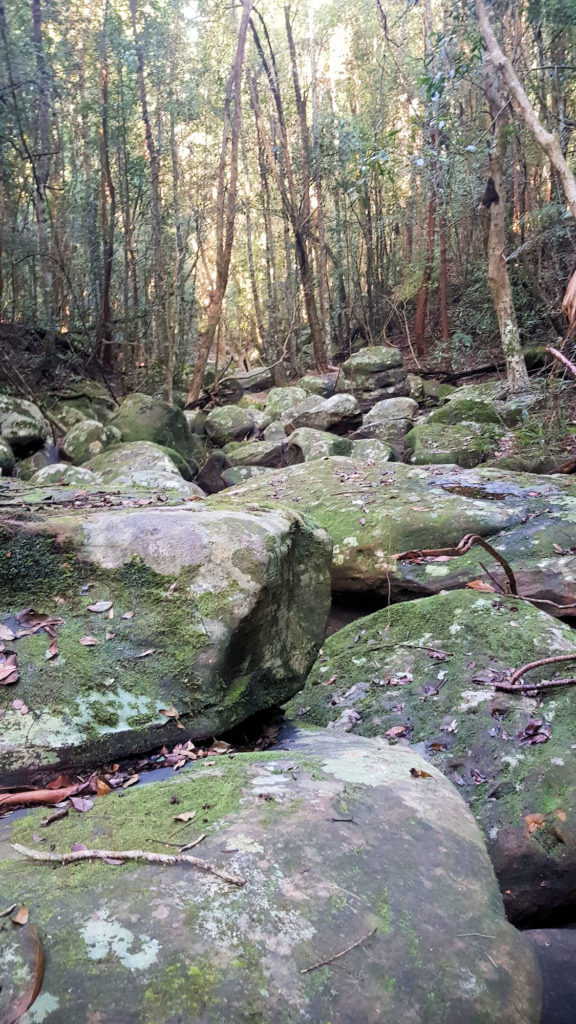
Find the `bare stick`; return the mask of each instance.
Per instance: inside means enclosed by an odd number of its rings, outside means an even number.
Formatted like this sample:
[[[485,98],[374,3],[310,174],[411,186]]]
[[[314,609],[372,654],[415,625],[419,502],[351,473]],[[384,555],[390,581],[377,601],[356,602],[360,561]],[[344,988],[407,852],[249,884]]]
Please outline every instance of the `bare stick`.
[[[366,644],[368,652],[388,648],[401,647],[428,651],[448,657],[454,656],[450,652],[446,652],[435,647],[427,645],[412,644],[405,642],[393,642],[386,644]]]
[[[12,844],[13,848],[30,859],[65,864],[86,860],[122,860],[143,861],[167,865],[174,865],[180,863],[190,864],[200,870],[214,875],[231,884],[241,887],[246,884],[246,879],[238,875],[221,870],[203,860],[193,856],[180,853],[171,855],[139,850],[123,851],[89,850],[81,850],[63,854],[30,849],[18,844]]]
[[[509,685],[514,685],[527,672],[531,670],[542,666],[547,665],[570,661],[576,661],[576,654],[568,654],[564,655],[560,655],[537,660],[526,664],[521,668],[513,672],[509,680]],[[534,684],[533,688],[541,684]]]
[[[512,685],[508,683],[495,683],[494,690],[512,693],[519,692],[531,692],[576,684],[576,678],[564,678],[555,680],[548,680],[531,684],[520,684]]]
[[[342,951],[327,959],[320,961],[317,963],[300,971],[301,974],[306,974],[319,968],[330,964],[342,957],[349,952],[362,944],[374,935],[379,929],[375,928]]]
[[[551,346],[546,346],[546,350],[551,353],[554,357],[564,364],[574,377],[576,377],[576,365],[569,360],[557,349]]]
[[[454,547],[415,550],[402,553],[395,556],[397,561],[410,560],[425,557],[436,557],[440,556],[457,557],[468,553],[473,546],[477,544],[484,548],[502,567],[507,577],[510,593],[514,596],[518,596],[516,580],[510,565],[498,551],[479,535],[470,534],[464,536],[460,542]]]

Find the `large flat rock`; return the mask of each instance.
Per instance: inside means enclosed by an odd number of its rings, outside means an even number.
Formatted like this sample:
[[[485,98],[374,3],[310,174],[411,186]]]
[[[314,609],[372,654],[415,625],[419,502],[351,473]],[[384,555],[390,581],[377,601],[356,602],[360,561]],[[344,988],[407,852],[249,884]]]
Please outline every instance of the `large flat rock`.
[[[570,678],[576,671],[576,634],[568,626],[524,601],[463,589],[393,606],[354,622],[328,638],[304,688],[289,704],[289,712],[296,720],[386,739],[390,743],[412,744],[445,773],[467,799],[483,831],[511,919],[546,919],[561,908],[573,912],[576,905],[576,687],[569,686],[532,693],[495,692],[494,683],[505,682],[508,673],[540,658],[573,655],[574,663],[547,665],[525,674],[525,684],[553,678],[555,672]]]
[[[0,688],[0,779],[23,778],[50,765],[95,763],[190,735],[198,737],[218,734],[258,711],[279,704],[298,689],[312,663],[323,636],[330,600],[330,540],[315,524],[290,511],[205,510],[197,506],[166,508],[121,508],[102,510],[70,510],[65,514],[26,513],[0,523],[0,621],[17,636],[5,646],[17,656],[19,681]],[[14,617],[25,608],[61,620],[50,627],[56,634],[57,651],[50,651],[51,638],[42,627],[31,633],[30,620]],[[172,707],[179,713],[181,730],[173,713],[161,714]]]
[[[390,749],[371,740],[314,734],[294,739],[287,751],[219,758],[214,765],[197,764],[168,781],[97,799],[90,813],[70,815],[50,826],[47,842],[35,843],[42,811],[3,825],[0,835],[4,903],[25,902],[46,951],[46,971],[41,993],[26,1020],[54,1024],[69,1021],[96,1021],[100,1024],[321,1024],[410,1024],[415,1021],[430,1024],[536,1024],[540,1019],[540,981],[531,946],[505,919],[493,872],[475,823],[455,788],[411,751]],[[59,868],[24,861],[10,844],[15,841],[45,851],[49,843],[63,853],[79,842],[91,848],[171,850],[157,841],[169,841],[178,827],[177,841],[186,842],[204,832],[206,839],[192,852],[213,865],[244,877],[241,889],[185,865],[83,863]],[[0,1013],[20,994],[32,956],[29,925],[19,929],[8,921],[2,935]],[[176,813],[197,812],[187,827],[173,820]],[[429,777],[414,777],[413,772],[428,771]]]
[[[373,591],[393,601],[460,586],[479,577],[487,578],[480,563],[486,563],[498,580],[504,580],[502,571],[486,552],[476,549],[467,556],[452,561],[420,558],[412,562],[398,560],[397,555],[415,549],[433,549],[455,546],[465,534],[474,533],[486,538],[510,561],[524,596],[576,607],[576,503],[576,484],[570,478],[503,472],[488,467],[468,471],[455,466],[415,467],[375,460],[369,463],[353,458],[334,457],[278,470],[226,493],[225,500],[230,507],[288,505],[310,514],[328,531],[334,543],[332,574],[335,591]],[[217,508],[220,499],[211,498]]]

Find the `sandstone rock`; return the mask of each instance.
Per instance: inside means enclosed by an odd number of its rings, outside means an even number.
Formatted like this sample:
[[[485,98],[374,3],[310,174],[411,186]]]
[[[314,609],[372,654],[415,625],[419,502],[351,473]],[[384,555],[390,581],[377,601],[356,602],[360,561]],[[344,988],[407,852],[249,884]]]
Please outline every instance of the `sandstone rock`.
[[[70,460],[73,464],[78,466],[97,456],[106,448],[113,444],[117,444],[121,439],[120,431],[111,425],[105,426],[98,421],[84,418],[75,424],[67,433],[62,443],[62,451]]]
[[[189,454],[190,436],[187,422],[183,412],[160,399],[141,393],[135,393],[126,397],[108,424],[118,429],[124,442],[148,441],[169,448],[185,457]]]
[[[9,443],[2,438],[0,438],[0,475],[9,475],[13,469],[15,460],[13,451]]]
[[[5,442],[9,444],[17,456],[25,455],[42,447],[48,435],[48,426],[39,408],[32,402],[22,399],[1,394],[0,399],[0,434]]]
[[[428,421],[415,427],[406,435],[405,446],[410,453],[410,462],[415,465],[442,465],[454,464],[466,468],[472,468],[487,460],[494,452],[503,432],[500,428],[490,423],[477,423],[469,422],[452,425]]]
[[[268,393],[266,405],[266,410],[271,417],[272,421],[277,420],[281,420],[296,409],[298,405],[309,397],[309,392],[302,387],[294,386],[290,387],[272,388]]]
[[[214,408],[209,414],[204,425],[206,433],[213,443],[222,446],[232,441],[241,441],[254,432],[254,422],[250,410],[233,405]]]
[[[55,463],[38,470],[31,478],[31,483],[39,486],[54,485],[88,488],[97,487],[100,481],[97,475],[84,467],[76,466],[65,463]]]
[[[220,1024],[334,1022],[340,1024],[425,1022],[429,1024],[539,1024],[540,982],[533,952],[524,936],[505,921],[491,866],[474,822],[456,790],[414,753],[390,749],[373,741],[316,734],[295,737],[287,751],[210,758],[212,766],[199,761],[170,780],[97,799],[91,812],[54,822],[48,838],[63,853],[75,843],[124,849],[142,845],[143,836],[163,837],[172,833],[177,811],[197,811],[185,839],[204,830],[206,838],[195,854],[214,866],[243,876],[247,884],[237,887],[185,865],[127,864],[123,867],[91,863],[59,869],[24,861],[8,844],[16,841],[32,847],[45,811],[35,811],[9,828],[0,850],[5,904],[26,900],[42,941],[49,950],[43,989],[30,1013],[47,1024],[94,1019],[103,1024],[125,1024]],[[25,929],[10,926],[2,938],[0,1013],[15,998],[31,967]],[[428,771],[432,778],[413,778],[411,771]]]
[[[328,432],[304,427],[300,427],[290,434],[288,447],[290,464],[310,461],[336,455],[350,455],[352,448],[352,442],[347,438],[338,437]]]
[[[178,453],[151,442],[141,441],[111,446],[84,465],[98,476],[104,484],[111,487],[128,488],[135,487],[155,490],[160,489],[176,491],[185,496],[200,494],[198,487],[184,479],[183,472],[189,473],[186,462]]]
[[[358,427],[362,421],[360,409],[358,402],[354,396],[349,394],[337,394],[328,399],[316,399],[315,405],[313,398],[307,409],[299,408],[291,417],[291,425],[295,428],[304,427],[321,431],[329,431],[339,434],[343,434]]]

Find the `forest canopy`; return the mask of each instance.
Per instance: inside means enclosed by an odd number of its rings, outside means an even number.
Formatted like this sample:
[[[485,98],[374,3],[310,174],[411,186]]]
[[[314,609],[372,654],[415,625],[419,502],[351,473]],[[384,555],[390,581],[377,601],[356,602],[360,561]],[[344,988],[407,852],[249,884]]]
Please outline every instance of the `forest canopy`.
[[[553,341],[567,331],[561,303],[574,266],[574,225],[564,181],[519,108],[505,73],[487,59],[482,10],[543,132],[552,133],[569,165],[573,154],[576,68],[576,4],[565,0],[477,3],[430,0],[241,0],[2,0],[0,9],[0,324],[32,326],[42,332],[44,369],[52,373],[62,352],[72,352],[133,384],[146,372],[172,401],[175,388],[196,398],[206,363],[272,366],[276,384],[313,366],[322,371],[354,346],[393,340],[419,361],[454,367],[491,353],[512,317],[523,345]],[[509,290],[502,301],[494,294],[494,272],[507,278]]]

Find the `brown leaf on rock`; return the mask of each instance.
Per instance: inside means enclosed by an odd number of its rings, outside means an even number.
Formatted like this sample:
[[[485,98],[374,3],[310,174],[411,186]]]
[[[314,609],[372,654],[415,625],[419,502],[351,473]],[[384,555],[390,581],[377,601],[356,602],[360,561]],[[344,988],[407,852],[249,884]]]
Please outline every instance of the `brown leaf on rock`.
[[[84,646],[94,646],[99,645],[100,641],[92,636],[85,636],[80,638],[78,642]]]
[[[524,729],[517,734],[517,738],[525,745],[534,745],[546,742],[550,739],[552,730],[550,724],[538,719],[530,719],[527,723]]]
[[[92,809],[94,805],[93,800],[88,797],[76,796],[70,796],[70,802],[75,810],[81,813],[85,813]]]
[[[19,677],[17,654],[11,651],[2,651],[0,654],[0,685],[10,685],[16,683]]]
[[[197,812],[195,811],[191,811],[183,812],[174,817],[174,821],[188,822],[194,819]]]
[[[143,658],[153,654],[157,651],[156,650],[155,648],[150,648],[136,655],[135,654],[135,658]]]
[[[126,780],[123,784],[122,788],[125,789],[130,787],[136,784],[139,780],[139,774],[134,774]]]
[[[20,994],[6,1009],[2,1018],[1,1024],[14,1024],[18,1021],[34,1002],[40,990],[43,981],[45,960],[43,947],[37,931],[34,925],[28,923],[26,934],[31,955],[30,961],[27,965],[28,969],[27,979],[24,987]]]
[[[25,904],[21,904],[16,913],[12,915],[11,919],[13,923],[17,924],[22,926],[27,924],[29,919],[29,911]]]
[[[96,781],[96,792],[97,796],[105,796],[112,792],[111,787],[102,779],[98,778]]]
[[[466,585],[466,588],[481,592],[486,592],[497,593],[496,589],[489,583],[480,579],[479,579],[468,582]]]
[[[57,639],[53,638],[51,642],[49,647],[45,653],[46,660],[51,660],[59,655],[59,651]]]
[[[421,779],[428,778],[433,779],[434,777],[433,775],[424,771],[420,769],[414,768],[410,768],[410,775],[414,778],[423,778]]]
[[[408,724],[404,724],[402,725],[397,725],[392,727],[385,732],[385,736],[389,738],[396,738],[405,736],[412,730],[412,726]]]
[[[7,641],[9,642],[15,640],[15,635],[13,631],[8,627],[0,623],[0,641]]]
[[[526,834],[531,835],[543,827],[545,823],[545,819],[543,815],[539,813],[532,813],[534,814],[529,814],[524,817],[525,822]]]
[[[133,611],[129,611],[122,614],[122,619],[127,620],[131,620],[134,616],[135,613]]]

